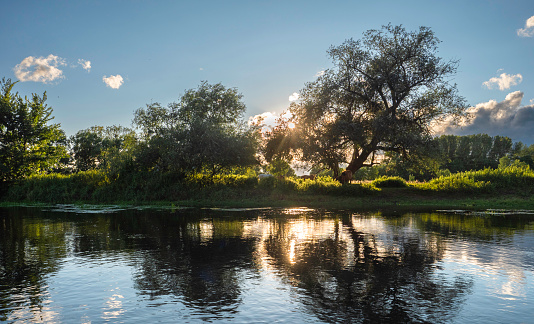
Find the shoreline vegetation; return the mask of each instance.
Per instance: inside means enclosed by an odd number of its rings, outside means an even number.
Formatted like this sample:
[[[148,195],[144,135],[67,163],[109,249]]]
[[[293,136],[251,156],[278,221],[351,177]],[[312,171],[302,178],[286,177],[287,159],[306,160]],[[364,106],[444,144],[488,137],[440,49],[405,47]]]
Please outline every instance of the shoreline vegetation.
[[[0,202],[0,206],[51,204],[108,204],[171,207],[209,207],[232,208],[283,207],[298,207],[340,209],[420,208],[475,209],[534,209],[534,172],[527,166],[510,166],[500,168],[456,173],[424,182],[408,182],[399,177],[382,177],[373,181],[355,182],[343,185],[329,177],[319,177],[313,180],[294,177],[269,177],[259,180],[255,174],[241,175],[232,174],[212,176],[200,173],[184,176],[171,173],[150,172],[127,175],[112,180],[101,170],[86,171],[68,175],[55,174],[35,175],[17,182],[7,188]]]
[[[438,122],[447,122],[439,127],[452,126],[469,115],[469,106],[449,78],[456,73],[459,61],[443,59],[437,56],[439,40],[430,28],[422,26],[413,31],[389,24],[365,32],[361,40],[350,39],[327,50],[333,65],[304,86],[297,98],[277,119],[275,125],[266,125],[264,114],[245,120],[246,106],[238,89],[204,81],[165,106],[155,101],[134,111],[131,128],[118,125],[89,127],[67,138],[59,123],[53,123],[52,108],[46,105],[46,94],[22,96],[12,90],[17,82],[2,78],[0,85],[0,204],[110,204],[212,207],[300,207],[339,209],[358,209],[415,206],[437,208],[481,208],[534,209],[534,144],[528,146],[504,136],[474,135],[436,135]],[[291,164],[308,169],[313,180],[296,177]],[[273,175],[260,179],[260,174]]]

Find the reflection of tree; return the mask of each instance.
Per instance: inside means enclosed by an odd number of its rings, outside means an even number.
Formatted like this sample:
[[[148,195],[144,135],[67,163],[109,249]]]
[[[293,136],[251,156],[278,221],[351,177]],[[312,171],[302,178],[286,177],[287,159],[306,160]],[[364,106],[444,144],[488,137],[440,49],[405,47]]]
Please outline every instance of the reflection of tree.
[[[64,237],[65,224],[44,221],[38,218],[26,217],[29,213],[36,212],[25,209],[19,209],[16,214],[10,213],[0,210],[0,321],[8,320],[9,311],[17,306],[25,305],[28,310],[39,313],[43,306],[43,302],[48,296],[45,280],[46,275],[55,272],[59,267],[59,260],[65,256],[66,252]]]
[[[410,214],[401,219],[416,220],[416,226],[422,230],[437,232],[446,235],[453,234],[467,237],[478,240],[509,239],[519,229],[523,229],[531,222],[528,218],[508,215],[506,217],[496,216],[497,217],[456,214],[432,213],[426,213],[424,214],[414,215]]]
[[[451,236],[480,240],[509,240],[513,232],[533,225],[527,218],[488,218],[435,214],[408,214],[394,217],[370,216],[355,216],[344,213],[323,214],[318,212],[295,210],[291,213],[270,212],[229,214],[192,210],[174,214],[149,211],[128,211],[111,215],[83,215],[38,213],[34,210],[21,209],[13,213],[4,213],[0,208],[0,321],[10,320],[10,312],[20,300],[38,315],[44,315],[48,296],[46,277],[60,269],[61,260],[71,255],[98,259],[110,252],[125,254],[136,268],[133,279],[139,295],[156,304],[161,297],[179,300],[198,318],[212,319],[231,318],[242,304],[244,276],[256,275],[260,278],[264,270],[281,275],[284,282],[298,288],[298,300],[321,320],[327,322],[446,322],[456,313],[471,285],[470,278],[450,278],[438,271],[441,260],[454,249],[447,245]],[[492,253],[483,252],[485,258]]]
[[[305,289],[307,297],[302,300],[321,320],[335,322],[410,322],[443,321],[453,315],[465,293],[469,290],[470,284],[466,279],[456,278],[454,282],[448,282],[433,275],[433,266],[442,256],[445,244],[434,235],[396,233],[392,232],[389,237],[380,239],[376,235],[358,231],[350,216],[344,216],[328,238],[309,238],[300,243],[297,257],[290,256],[292,248],[283,230],[265,242],[267,253],[275,260],[276,266],[281,268],[291,282]]]
[[[171,294],[181,299],[187,306],[196,308],[204,313],[209,318],[228,316],[235,312],[240,302],[240,286],[239,273],[243,268],[251,266],[254,245],[252,239],[242,239],[243,222],[230,219],[220,220],[212,219],[186,218],[182,215],[174,218],[157,218],[151,217],[146,224],[146,232],[148,237],[158,237],[157,241],[148,242],[142,246],[147,250],[139,264],[140,272],[136,279],[136,287],[141,294],[145,294],[156,300],[158,296]]]

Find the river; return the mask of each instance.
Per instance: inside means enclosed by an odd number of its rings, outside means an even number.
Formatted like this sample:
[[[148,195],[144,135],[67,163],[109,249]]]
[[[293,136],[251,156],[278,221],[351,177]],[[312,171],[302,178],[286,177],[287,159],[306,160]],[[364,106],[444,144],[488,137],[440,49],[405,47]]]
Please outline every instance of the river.
[[[0,208],[0,321],[11,323],[151,323],[155,322],[198,323],[532,323],[534,316],[534,214],[527,212],[408,211],[368,212],[301,209],[189,209],[81,208],[63,205],[37,208]]]

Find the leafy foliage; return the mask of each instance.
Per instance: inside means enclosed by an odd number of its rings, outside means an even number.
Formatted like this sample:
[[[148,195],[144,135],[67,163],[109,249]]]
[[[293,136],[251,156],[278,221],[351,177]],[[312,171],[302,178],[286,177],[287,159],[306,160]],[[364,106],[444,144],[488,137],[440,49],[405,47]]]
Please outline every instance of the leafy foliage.
[[[534,186],[534,172],[527,166],[512,165],[512,166],[495,169],[488,168],[481,170],[456,173],[448,176],[443,176],[432,180],[428,182],[415,185],[416,188],[424,190],[448,192],[498,192],[505,193],[506,191],[521,192],[527,194],[531,193]]]
[[[34,173],[44,173],[57,166],[61,158],[67,157],[65,147],[66,137],[59,124],[50,124],[52,118],[52,108],[45,105],[46,93],[41,97],[36,94],[32,94],[31,99],[23,98],[17,93],[13,93],[12,89],[15,84],[9,79],[1,79],[0,105],[0,182],[9,182],[27,177]]]
[[[204,81],[197,89],[187,90],[178,103],[170,103],[166,109],[157,104],[148,105],[146,109],[140,108],[135,113],[134,124],[143,133],[143,139],[140,144],[139,157],[140,167],[146,169],[156,169],[161,171],[188,172],[196,172],[207,171],[213,175],[220,173],[235,166],[245,166],[257,163],[255,157],[258,143],[258,135],[256,129],[247,126],[243,118],[246,108],[242,100],[242,95],[238,93],[236,89],[226,88],[220,84],[211,85]]]
[[[439,41],[429,28],[423,27],[414,32],[408,32],[403,27],[387,25],[380,30],[368,30],[362,40],[348,40],[340,46],[330,48],[329,53],[334,63],[334,68],[326,70],[316,81],[307,84],[300,94],[301,100],[289,106],[290,119],[280,121],[278,126],[269,134],[265,152],[267,158],[277,155],[286,155],[290,153],[311,164],[328,166],[337,177],[340,163],[348,163],[347,170],[354,172],[364,166],[376,163],[375,154],[380,151],[407,154],[413,149],[430,140],[432,124],[448,117],[457,118],[464,115],[467,107],[463,98],[457,94],[456,86],[448,84],[448,78],[456,72],[457,61],[445,62],[435,54]],[[297,126],[293,129],[288,127],[290,122]]]
[[[105,128],[101,126],[94,126],[87,129],[79,131],[69,139],[70,151],[74,160],[75,167],[77,171],[85,171],[102,167],[105,167],[105,163],[106,151],[113,149],[120,150],[124,148],[126,141],[133,141],[135,137],[135,133],[130,129],[120,126],[109,126]]]
[[[406,181],[403,178],[399,177],[382,177],[373,181],[372,184],[378,188],[402,188],[407,187]]]
[[[294,171],[291,167],[289,163],[281,159],[273,159],[269,164],[266,169],[266,171],[270,174],[274,176],[290,177],[295,176],[295,172]]]

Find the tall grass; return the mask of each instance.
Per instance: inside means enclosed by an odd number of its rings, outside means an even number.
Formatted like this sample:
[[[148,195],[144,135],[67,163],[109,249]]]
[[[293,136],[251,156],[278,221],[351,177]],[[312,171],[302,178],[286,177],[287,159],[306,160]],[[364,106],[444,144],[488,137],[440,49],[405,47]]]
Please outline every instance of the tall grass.
[[[362,185],[358,184],[351,184],[343,185],[330,177],[319,177],[313,180],[309,179],[304,179],[293,177],[289,177],[281,179],[272,177],[259,180],[259,188],[264,189],[269,189],[281,193],[287,193],[291,192],[307,194],[333,195],[346,196],[354,196],[370,194],[378,190],[378,189],[371,184],[366,184]]]
[[[508,192],[529,193],[533,191],[534,187],[534,172],[527,166],[511,166],[503,168],[493,169],[488,168],[483,170],[463,172],[452,174],[448,176],[442,176],[425,183],[416,184],[415,187],[422,190],[450,192],[478,192],[483,193],[494,192]]]
[[[100,171],[93,170],[69,175],[56,174],[40,175],[34,175],[15,184],[8,189],[6,200],[16,201],[64,202],[69,202],[81,200],[93,200],[95,192],[109,184],[109,181],[104,173]]]
[[[165,201],[198,199],[205,200],[244,199],[258,197],[264,199],[274,194],[279,197],[299,195],[324,195],[353,197],[371,195],[385,188],[406,188],[407,184],[403,179],[396,177],[379,178],[371,183],[343,185],[329,177],[320,177],[314,180],[291,177],[287,178],[270,177],[260,180],[254,175],[217,175],[213,176],[201,173],[184,175],[185,174],[153,172],[137,172],[125,173],[111,180],[103,170],[81,172],[70,175],[53,174],[32,176],[11,186],[3,198],[6,201],[20,201],[53,203],[96,202],[100,203]],[[408,192],[416,193],[516,193],[521,195],[534,193],[534,172],[527,167],[511,166],[504,168],[465,172],[443,176],[424,183],[410,183]]]

